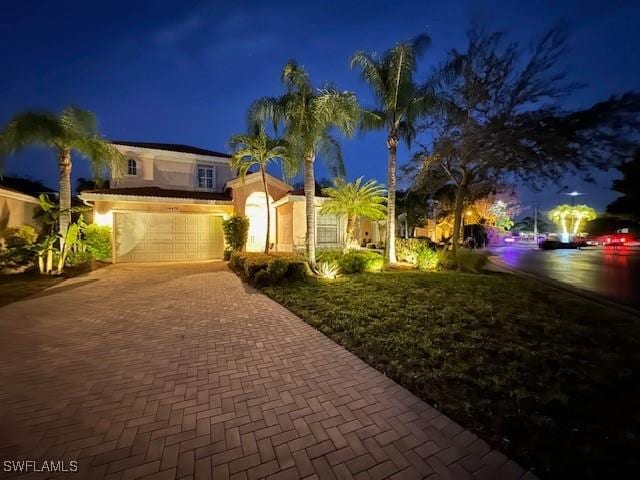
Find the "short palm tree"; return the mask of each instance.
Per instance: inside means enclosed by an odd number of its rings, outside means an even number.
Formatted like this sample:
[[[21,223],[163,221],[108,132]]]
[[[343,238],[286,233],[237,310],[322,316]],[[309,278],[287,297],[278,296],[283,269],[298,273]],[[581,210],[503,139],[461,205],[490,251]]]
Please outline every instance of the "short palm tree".
[[[275,129],[284,124],[284,131],[293,159],[304,166],[304,185],[306,208],[306,251],[311,264],[315,264],[315,231],[316,227],[314,166],[316,158],[320,157],[335,176],[344,176],[344,167],[339,143],[330,133],[331,128],[336,128],[347,136],[353,135],[360,112],[355,94],[347,91],[340,91],[331,85],[320,89],[313,88],[308,73],[294,61],[290,61],[284,68],[282,76],[287,92],[281,97],[267,97],[254,102],[250,114],[250,121],[258,123],[267,119],[272,121]]]
[[[428,113],[435,102],[429,89],[417,85],[414,80],[417,67],[417,59],[430,44],[430,38],[426,35],[421,35],[410,41],[397,44],[379,57],[375,54],[361,51],[355,53],[351,59],[351,68],[359,67],[363,78],[370,87],[376,100],[375,108],[363,112],[361,126],[363,130],[386,130],[388,155],[388,187],[386,243],[387,260],[391,263],[396,263],[395,246],[395,210],[397,175],[397,147],[400,139],[410,145],[415,135],[416,121]]]
[[[42,145],[56,149],[59,168],[59,206],[60,210],[59,223],[59,231],[62,248],[71,219],[71,185],[72,151],[76,152],[89,159],[92,170],[96,178],[101,178],[109,167],[118,172],[124,161],[124,157],[112,144],[102,139],[98,132],[96,119],[94,113],[75,107],[67,107],[57,116],[49,112],[30,112],[14,116],[0,132],[0,160],[6,156],[31,145]]]
[[[233,151],[231,163],[231,167],[236,170],[239,176],[244,179],[249,170],[254,166],[257,166],[262,178],[264,192],[266,200],[267,213],[265,253],[269,253],[270,239],[270,210],[269,193],[266,175],[266,169],[270,162],[282,161],[283,171],[291,172],[295,168],[290,159],[287,142],[281,139],[274,139],[269,137],[265,132],[263,128],[258,128],[255,134],[242,134],[232,136],[229,142]]]
[[[346,232],[346,249],[359,245],[355,236],[355,225],[358,217],[365,217],[374,220],[380,220],[384,218],[386,213],[385,198],[386,190],[373,179],[362,184],[363,176],[350,183],[340,178],[334,179],[334,186],[322,190],[329,198],[322,204],[321,213],[335,215],[346,215],[347,219]]]

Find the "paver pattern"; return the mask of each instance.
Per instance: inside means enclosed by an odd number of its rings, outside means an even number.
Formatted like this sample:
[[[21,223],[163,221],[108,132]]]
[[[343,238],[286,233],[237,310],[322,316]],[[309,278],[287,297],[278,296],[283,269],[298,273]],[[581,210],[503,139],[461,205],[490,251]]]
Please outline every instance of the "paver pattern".
[[[241,282],[221,261],[186,264],[114,265],[65,282],[36,297],[0,308],[0,459],[78,460],[79,471],[68,478],[148,479],[209,478],[257,479],[342,478],[370,479],[457,478],[534,478],[518,465],[308,325],[281,306]],[[47,474],[37,473],[29,478],[45,478]]]

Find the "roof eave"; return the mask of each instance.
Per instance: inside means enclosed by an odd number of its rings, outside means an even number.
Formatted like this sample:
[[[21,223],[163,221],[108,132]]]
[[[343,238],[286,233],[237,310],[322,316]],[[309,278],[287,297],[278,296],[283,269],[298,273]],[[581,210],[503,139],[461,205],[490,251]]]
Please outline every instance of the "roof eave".
[[[133,202],[166,203],[192,205],[192,204],[211,205],[233,205],[232,200],[200,199],[193,198],[175,197],[156,196],[148,195],[133,195],[113,194],[84,192],[79,195],[80,200],[91,202],[92,201],[106,201]]]

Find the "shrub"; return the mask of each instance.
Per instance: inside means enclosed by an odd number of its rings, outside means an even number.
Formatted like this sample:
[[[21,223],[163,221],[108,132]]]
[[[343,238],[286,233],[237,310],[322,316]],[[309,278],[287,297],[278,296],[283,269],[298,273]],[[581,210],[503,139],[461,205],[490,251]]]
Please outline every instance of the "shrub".
[[[83,233],[84,237],[84,243],[87,251],[91,253],[94,258],[101,261],[110,260],[112,256],[112,234],[110,226],[102,226],[94,224],[90,224],[85,228]]]
[[[422,239],[412,238],[410,239],[397,239],[396,244],[396,253],[398,260],[410,263],[422,270],[435,270],[438,268],[439,258],[437,253],[433,248],[433,243],[427,239]]]
[[[336,263],[343,274],[348,274],[366,272],[377,272],[381,271],[385,263],[384,257],[378,253],[372,251],[362,250],[351,250],[345,253],[339,250],[326,250],[318,254],[318,261],[326,263]]]
[[[314,272],[317,275],[322,278],[333,279],[337,277],[340,273],[340,268],[337,262],[333,261],[323,261],[317,263]]]
[[[471,249],[463,248],[459,248],[457,254],[457,262],[452,250],[448,251],[444,250],[438,253],[439,262],[442,269],[449,270],[453,270],[458,269],[458,264],[462,272],[477,273],[481,271],[488,261],[488,254],[484,252],[480,253]]]
[[[289,266],[289,262],[281,258],[277,258],[270,263],[269,263],[266,270],[269,276],[270,283],[278,283],[286,276]]]
[[[419,270],[435,271],[438,267],[439,260],[437,252],[429,248],[419,250],[416,260],[416,265]]]
[[[249,226],[249,220],[247,216],[234,214],[227,219],[223,220],[222,226],[226,245],[232,251],[244,251],[247,242]]]
[[[38,235],[34,227],[28,225],[24,225],[19,227],[11,227],[4,230],[2,234],[7,248],[26,247],[34,244],[37,239]]]
[[[86,266],[90,266],[94,262],[95,258],[94,254],[89,251],[72,251],[74,250],[68,252],[65,261],[65,266],[75,268]]]
[[[302,279],[308,275],[310,270],[304,257],[292,254],[280,253],[267,254],[254,252],[240,252],[236,251],[231,253],[229,263],[230,268],[239,274],[247,281],[256,286],[263,286],[271,284],[279,283],[283,281]]]
[[[33,263],[36,257],[36,253],[34,248],[38,235],[36,231],[32,226],[25,225],[18,227],[12,227],[5,229],[2,233],[6,247],[0,253],[0,267],[7,268],[18,268],[27,267]]]

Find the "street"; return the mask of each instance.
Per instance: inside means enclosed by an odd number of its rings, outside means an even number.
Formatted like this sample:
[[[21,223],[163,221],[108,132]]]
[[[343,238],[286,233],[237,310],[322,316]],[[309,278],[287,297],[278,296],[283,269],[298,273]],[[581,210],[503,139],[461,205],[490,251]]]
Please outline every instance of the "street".
[[[532,247],[512,246],[492,249],[492,253],[498,256],[506,265],[538,276],[545,277],[568,284],[575,287],[594,292],[618,302],[640,308],[640,250],[615,250],[608,248],[589,248],[581,250],[539,250]]]

